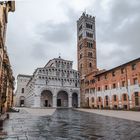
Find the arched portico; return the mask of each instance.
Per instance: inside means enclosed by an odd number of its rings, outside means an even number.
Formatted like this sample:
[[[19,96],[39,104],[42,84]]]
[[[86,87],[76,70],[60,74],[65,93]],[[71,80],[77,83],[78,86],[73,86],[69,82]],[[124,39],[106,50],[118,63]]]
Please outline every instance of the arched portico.
[[[63,91],[59,91],[57,94],[57,107],[68,107],[69,106],[68,102],[69,104],[68,97],[68,93],[67,92],[62,90]]]
[[[53,96],[52,92],[48,90],[44,90],[43,92],[42,90],[41,97],[41,107],[52,107],[53,103]]]
[[[78,94],[77,93],[73,93],[72,96],[72,107],[78,107]]]

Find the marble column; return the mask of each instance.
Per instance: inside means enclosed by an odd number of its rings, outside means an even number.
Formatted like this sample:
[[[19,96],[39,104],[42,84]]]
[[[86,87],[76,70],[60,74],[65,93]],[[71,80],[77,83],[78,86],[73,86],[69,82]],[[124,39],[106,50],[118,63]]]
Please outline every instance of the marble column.
[[[78,99],[78,107],[80,107],[80,94],[79,92]]]
[[[72,98],[71,93],[68,98],[68,107],[70,107],[71,109],[72,105]]]
[[[57,108],[55,107],[57,107],[56,104],[57,100],[57,96],[55,95],[53,95],[53,107]]]
[[[33,107],[40,107],[38,108],[42,107],[40,105],[40,100],[41,100],[39,95],[35,95],[34,98],[34,103]]]

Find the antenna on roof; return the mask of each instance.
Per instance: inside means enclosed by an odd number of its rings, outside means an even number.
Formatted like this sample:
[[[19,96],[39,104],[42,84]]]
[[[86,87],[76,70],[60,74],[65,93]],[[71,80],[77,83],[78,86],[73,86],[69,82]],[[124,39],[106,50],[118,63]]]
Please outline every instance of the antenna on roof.
[[[85,8],[83,13],[86,14],[86,10]]]
[[[61,53],[59,53],[59,58],[61,58]]]

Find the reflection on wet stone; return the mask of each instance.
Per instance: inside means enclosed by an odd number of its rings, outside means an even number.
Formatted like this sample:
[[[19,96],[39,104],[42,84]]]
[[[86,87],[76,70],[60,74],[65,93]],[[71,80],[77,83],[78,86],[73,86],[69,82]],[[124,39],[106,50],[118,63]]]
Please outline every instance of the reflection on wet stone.
[[[8,133],[6,137],[4,138],[7,140],[17,139],[18,140],[114,140],[124,140],[128,140],[132,139],[135,140],[140,139],[140,123],[138,122],[131,121],[120,119],[93,114],[77,111],[70,109],[57,109],[53,115],[51,116],[32,116],[25,111],[22,110],[20,113],[10,114],[10,120],[7,120],[4,124],[4,130]]]

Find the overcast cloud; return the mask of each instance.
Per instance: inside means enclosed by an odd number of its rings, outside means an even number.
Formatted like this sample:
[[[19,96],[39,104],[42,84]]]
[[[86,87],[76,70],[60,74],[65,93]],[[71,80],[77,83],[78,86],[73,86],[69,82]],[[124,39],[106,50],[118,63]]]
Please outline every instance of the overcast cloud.
[[[96,31],[97,53],[98,66],[101,70],[102,68],[108,69],[136,58],[140,56],[140,1],[138,0],[75,0],[68,1],[66,0],[34,0],[26,1],[28,0],[16,1],[16,10],[14,13],[10,13],[9,17],[7,35],[7,46],[13,70],[16,77],[18,73],[23,74],[32,74],[37,67],[42,67],[51,59],[58,57],[60,52],[62,58],[67,59],[74,61],[74,68],[77,69],[77,40],[76,36],[77,34],[76,23],[77,19],[81,16],[82,12],[86,10],[87,13],[96,16]]]

